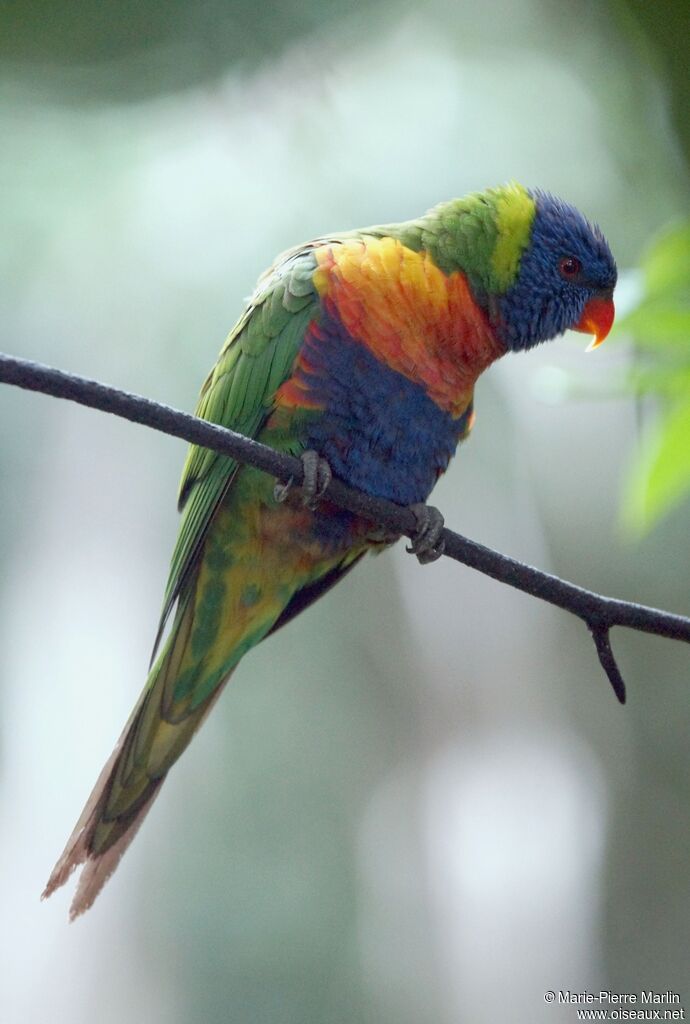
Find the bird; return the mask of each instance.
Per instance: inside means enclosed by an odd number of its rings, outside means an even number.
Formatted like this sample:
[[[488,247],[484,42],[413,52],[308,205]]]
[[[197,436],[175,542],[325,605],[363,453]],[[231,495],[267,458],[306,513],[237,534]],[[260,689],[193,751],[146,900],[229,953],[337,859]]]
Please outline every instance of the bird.
[[[474,426],[474,388],[479,375],[505,353],[524,352],[571,329],[594,335],[590,348],[602,343],[613,323],[616,264],[603,233],[570,204],[545,191],[513,182],[442,203],[416,219],[320,237],[283,253],[262,276],[201,389],[196,415],[303,459],[303,486],[282,485],[253,467],[196,445],[189,448],[179,490],[180,527],[172,557],[152,663],[144,689],[42,894],[47,897],[83,866],[69,916],[74,918],[90,907],[133,839],[168,774],[215,703],[238,662],[252,647],[287,623],[342,579],[369,552],[379,552],[398,538],[328,501],[327,486],[333,475],[355,489],[413,508],[419,528],[410,548],[423,563],[441,554],[443,517],[426,502],[436,482]]]

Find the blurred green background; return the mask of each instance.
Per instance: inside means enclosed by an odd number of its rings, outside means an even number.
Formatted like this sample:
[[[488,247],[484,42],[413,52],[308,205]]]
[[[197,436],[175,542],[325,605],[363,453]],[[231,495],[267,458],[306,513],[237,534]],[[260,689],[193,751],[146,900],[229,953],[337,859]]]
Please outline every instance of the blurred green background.
[[[543,1003],[546,989],[675,990],[689,1008],[690,887],[688,650],[679,644],[620,632],[612,637],[631,696],[625,711],[616,705],[588,637],[577,621],[444,560],[423,570],[399,548],[361,567],[327,598],[248,657],[212,717],[172,775],[137,841],[91,913],[70,928],[64,891],[42,906],[37,896],[143,683],[176,525],[175,492],[184,452],[178,441],[64,403],[0,389],[0,812],[1,1024],[119,1022],[233,1024],[481,1024],[573,1021],[574,1008]],[[272,6],[233,2],[25,0],[0,7],[0,347],[192,409],[203,378],[257,276],[279,250],[318,233],[415,216],[439,200],[512,178],[562,194],[602,225],[623,270],[618,302],[623,314],[645,297],[640,257],[657,232],[688,213],[687,3],[425,0],[370,3],[294,0]],[[667,416],[669,390],[636,387],[640,343],[633,323],[587,358],[581,335],[502,362],[479,384],[477,430],[433,496],[452,528],[605,593],[690,613],[689,503],[679,500],[651,530],[642,512],[625,536],[626,501],[639,500],[647,435]]]

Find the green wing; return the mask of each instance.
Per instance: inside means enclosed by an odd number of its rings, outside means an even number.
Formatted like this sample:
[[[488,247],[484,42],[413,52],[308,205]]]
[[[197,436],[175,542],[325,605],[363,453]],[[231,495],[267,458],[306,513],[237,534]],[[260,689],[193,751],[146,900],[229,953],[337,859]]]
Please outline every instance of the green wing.
[[[196,411],[197,416],[222,425],[250,437],[256,437],[271,410],[275,391],[287,379],[309,323],[318,312],[319,298],[311,281],[316,262],[311,245],[287,253],[262,277],[244,313],[229,335],[210,374],[203,385]],[[213,515],[231,484],[238,467],[236,460],[198,446],[191,446],[183,470],[179,494],[179,506],[182,516],[167,583],[159,628],[154,647],[154,657],[167,619],[194,565]]]

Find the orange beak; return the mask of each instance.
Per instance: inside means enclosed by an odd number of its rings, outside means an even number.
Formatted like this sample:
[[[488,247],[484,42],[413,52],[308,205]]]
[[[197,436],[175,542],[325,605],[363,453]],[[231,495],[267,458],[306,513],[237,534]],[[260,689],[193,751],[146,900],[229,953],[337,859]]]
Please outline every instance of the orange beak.
[[[603,343],[609,332],[613,323],[615,315],[615,307],[611,297],[594,297],[587,302],[579,322],[575,325],[574,330],[593,335],[594,338],[586,350],[588,352],[593,350]]]

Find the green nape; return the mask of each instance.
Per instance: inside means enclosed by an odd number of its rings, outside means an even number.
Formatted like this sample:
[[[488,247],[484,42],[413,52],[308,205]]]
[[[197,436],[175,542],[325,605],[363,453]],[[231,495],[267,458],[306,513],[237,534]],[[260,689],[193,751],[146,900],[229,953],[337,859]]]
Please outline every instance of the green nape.
[[[378,236],[391,235],[413,250],[428,252],[438,267],[446,273],[462,270],[466,275],[476,296],[502,294],[508,290],[517,276],[522,254],[529,242],[536,203],[523,186],[516,183],[509,184],[442,203],[417,220],[380,226],[367,232]]]

